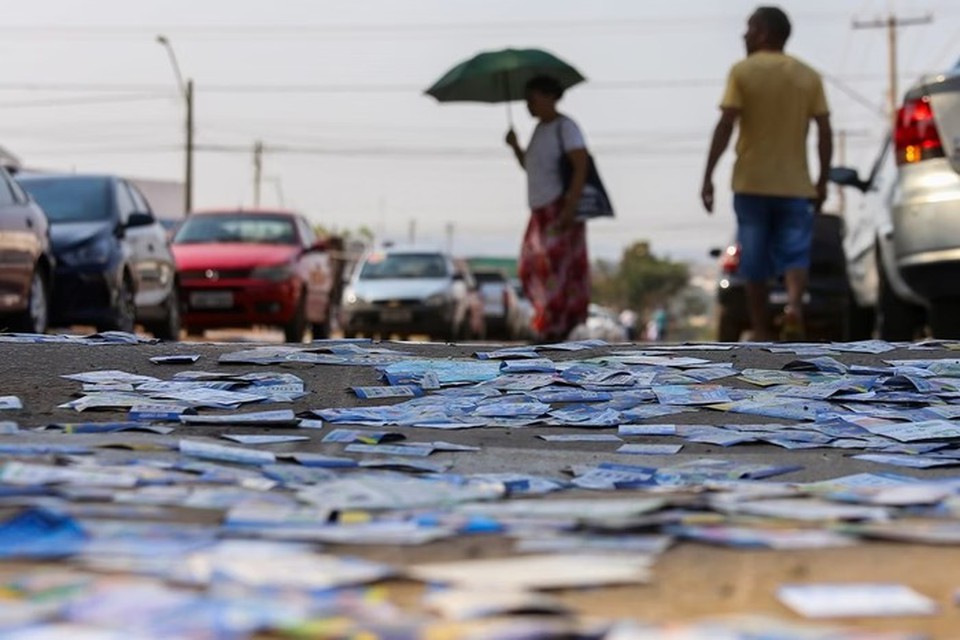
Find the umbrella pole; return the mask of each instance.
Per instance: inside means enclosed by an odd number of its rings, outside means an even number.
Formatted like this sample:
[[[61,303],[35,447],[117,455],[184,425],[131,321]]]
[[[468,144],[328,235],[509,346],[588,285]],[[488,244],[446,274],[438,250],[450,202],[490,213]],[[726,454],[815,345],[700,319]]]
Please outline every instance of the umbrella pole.
[[[511,99],[509,79],[509,72],[505,71],[503,74],[503,84],[506,106],[509,129],[512,130],[514,125],[512,114]]]

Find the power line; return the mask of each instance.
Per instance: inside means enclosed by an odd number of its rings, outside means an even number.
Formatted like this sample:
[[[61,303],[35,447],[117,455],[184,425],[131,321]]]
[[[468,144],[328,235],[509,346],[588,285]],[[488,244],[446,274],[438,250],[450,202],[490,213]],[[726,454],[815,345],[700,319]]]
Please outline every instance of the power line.
[[[492,21],[443,23],[437,22],[367,24],[353,23],[334,24],[272,25],[257,24],[213,25],[71,25],[67,24],[55,25],[7,25],[0,27],[0,32],[4,39],[32,39],[39,35],[55,35],[59,37],[86,37],[95,38],[142,39],[144,34],[151,35],[159,32],[175,36],[179,39],[227,39],[232,37],[255,38],[269,38],[314,37],[320,35],[372,35],[409,34],[416,35],[431,33],[453,36],[464,32],[529,31],[574,30],[579,32],[591,30],[626,30],[656,33],[665,28],[698,28],[714,26],[718,23],[744,20],[743,14],[716,14],[696,16],[667,16],[620,19],[612,18],[565,20],[538,20]],[[847,12],[817,12],[793,15],[794,21],[833,21],[847,16]]]
[[[97,96],[75,97],[56,99],[42,99],[7,102],[0,102],[0,108],[22,108],[51,107],[79,105],[123,103],[158,100],[158,96],[152,95],[131,95],[121,96]]]

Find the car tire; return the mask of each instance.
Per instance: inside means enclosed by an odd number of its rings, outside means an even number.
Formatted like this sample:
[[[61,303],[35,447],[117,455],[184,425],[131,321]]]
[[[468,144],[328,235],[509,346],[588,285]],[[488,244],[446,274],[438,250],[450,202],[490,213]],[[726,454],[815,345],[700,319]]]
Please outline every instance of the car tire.
[[[116,304],[112,311],[113,316],[108,322],[97,324],[97,331],[103,331],[111,330],[131,333],[135,332],[136,318],[135,295],[133,286],[129,278],[125,276],[120,281],[119,289],[116,294]]]
[[[306,294],[302,291],[295,314],[288,323],[283,327],[285,342],[290,343],[303,343],[307,323],[306,320]]]
[[[36,267],[32,276],[27,308],[13,319],[12,325],[13,331],[32,333],[45,333],[49,325],[49,314],[50,310],[49,301],[49,287],[47,279],[43,271]]]
[[[718,327],[718,341],[723,342],[739,342],[743,333],[749,328],[748,323],[744,318],[740,317],[726,305],[721,305],[719,310]]]
[[[182,317],[180,300],[177,287],[173,287],[164,304],[164,318],[157,323],[151,324],[146,327],[156,338],[167,341],[175,341],[179,340],[182,323]]]
[[[953,339],[960,338],[960,297],[931,299],[929,315],[929,325],[933,337],[940,339]]]
[[[877,317],[879,339],[890,341],[912,341],[922,332],[926,318],[926,309],[921,306],[902,300],[893,289],[887,278],[882,265],[878,261],[879,283]]]

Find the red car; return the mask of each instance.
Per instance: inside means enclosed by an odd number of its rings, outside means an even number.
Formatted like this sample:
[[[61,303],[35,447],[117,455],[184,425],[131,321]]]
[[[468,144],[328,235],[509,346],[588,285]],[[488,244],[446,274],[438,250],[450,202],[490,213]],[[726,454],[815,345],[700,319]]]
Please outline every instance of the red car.
[[[328,338],[330,327],[331,266],[324,241],[318,239],[310,225],[303,216],[293,212],[225,210],[190,214],[177,231],[172,247],[184,302],[184,321],[188,334],[198,334],[207,328],[274,326],[282,328],[287,342],[301,342],[309,324],[314,338]]]

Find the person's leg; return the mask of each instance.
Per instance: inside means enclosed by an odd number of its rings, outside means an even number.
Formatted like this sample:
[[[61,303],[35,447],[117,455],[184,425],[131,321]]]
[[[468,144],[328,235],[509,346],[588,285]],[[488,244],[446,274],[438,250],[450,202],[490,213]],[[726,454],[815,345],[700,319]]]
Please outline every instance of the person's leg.
[[[768,280],[771,274],[769,243],[770,218],[765,197],[736,194],[734,200],[734,208],[737,216],[738,226],[737,234],[740,251],[739,275],[744,279],[748,315],[750,319],[753,341],[767,341],[772,339],[771,322],[768,311]]]
[[[798,198],[777,198],[776,224],[774,232],[774,255],[778,272],[783,272],[787,291],[788,302],[784,312],[784,318],[781,336],[783,340],[796,340],[804,338],[803,315],[803,301],[807,287],[814,219],[815,214],[809,200]]]

